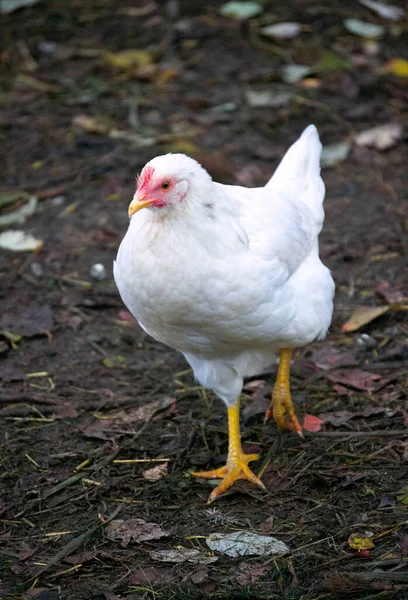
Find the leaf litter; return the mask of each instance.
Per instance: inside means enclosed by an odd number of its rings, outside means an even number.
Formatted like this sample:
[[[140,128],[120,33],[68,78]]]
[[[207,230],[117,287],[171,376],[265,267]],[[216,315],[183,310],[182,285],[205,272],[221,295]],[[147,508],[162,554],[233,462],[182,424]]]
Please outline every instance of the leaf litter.
[[[2,123],[9,134],[2,141],[8,164],[14,165],[6,182],[37,196],[64,183],[64,191],[73,207],[56,228],[49,225],[59,209],[50,202],[28,218],[35,234],[46,242],[41,253],[42,277],[33,285],[32,255],[0,251],[3,312],[18,312],[22,306],[37,302],[68,313],[53,331],[53,339],[38,335],[16,348],[21,336],[7,330],[1,341],[2,363],[15,365],[17,375],[44,369],[55,374],[55,390],[31,387],[32,379],[12,378],[0,386],[0,401],[27,412],[31,403],[54,421],[6,420],[7,442],[2,448],[4,494],[0,511],[7,534],[1,537],[2,547],[18,555],[22,538],[38,551],[26,560],[50,565],[35,585],[60,586],[67,595],[93,595],[109,583],[108,599],[139,595],[163,596],[199,592],[207,597],[243,595],[242,585],[250,585],[254,597],[304,595],[308,600],[338,560],[348,569],[373,570],[359,559],[366,550],[344,551],[356,517],[381,536],[380,569],[387,575],[386,557],[406,554],[403,527],[386,533],[405,519],[406,506],[395,498],[406,482],[406,430],[397,428],[405,396],[404,368],[388,368],[389,361],[404,362],[405,315],[393,311],[370,323],[371,346],[358,344],[361,335],[345,335],[339,330],[346,317],[378,295],[377,284],[387,278],[396,290],[403,277],[403,235],[408,229],[404,207],[404,136],[385,153],[353,147],[352,160],[340,159],[324,177],[327,186],[326,225],[322,233],[323,260],[333,271],[338,285],[335,318],[329,337],[317,347],[338,351],[314,361],[314,345],[305,350],[304,364],[295,357],[292,378],[295,403],[305,403],[306,425],[310,408],[320,417],[343,409],[354,415],[337,415],[348,435],[324,421],[325,435],[308,435],[305,442],[278,434],[273,424],[263,429],[263,414],[253,415],[242,427],[247,444],[262,441],[261,459],[271,496],[261,502],[249,494],[221,499],[223,522],[205,516],[205,497],[186,474],[197,457],[200,469],[222,463],[227,449],[224,408],[209,393],[202,403],[193,383],[174,392],[173,375],[185,367],[179,358],[146,336],[138,340],[129,326],[118,325],[118,313],[123,307],[109,280],[92,283],[92,290],[68,285],[64,277],[88,278],[91,263],[110,264],[128,218],[106,200],[104,186],[113,173],[123,181],[123,199],[134,192],[133,176],[151,156],[164,152],[163,144],[176,143],[180,151],[209,153],[225,182],[232,183],[241,171],[250,185],[262,185],[286,147],[310,121],[317,124],[324,143],[349,141],[353,132],[404,119],[408,68],[403,44],[406,24],[383,22],[358,3],[329,16],[300,3],[295,16],[283,3],[276,13],[267,2],[255,18],[226,21],[207,3],[180,3],[180,13],[169,20],[153,1],[126,10],[127,48],[145,50],[153,55],[153,76],[138,66],[113,67],[102,60],[104,51],[123,52],[123,31],[112,3],[100,2],[96,12],[93,2],[77,3],[72,20],[68,2],[60,19],[69,53],[62,62],[58,50],[46,53],[48,2],[7,17],[15,41],[22,21],[36,24],[34,34],[28,26],[26,41],[38,67],[29,77],[15,77],[15,71],[29,62],[12,46],[13,72],[2,93]],[[193,542],[198,562],[164,562],[150,557],[151,547],[174,551],[185,545],[192,524],[199,535],[240,528],[285,538],[296,555],[298,584],[294,583],[290,556],[233,558],[217,553],[218,563],[201,565],[211,551],[202,550],[199,536]],[[173,537],[122,546],[89,526],[101,502],[123,507],[125,521],[139,516],[170,530]],[[73,470],[103,447],[105,452],[120,451],[120,457],[170,456],[175,465],[168,476],[149,483],[138,468],[136,490],[130,478],[131,468],[110,462],[98,471],[99,486],[80,482],[94,478],[92,469]],[[363,369],[384,375],[391,382],[374,392],[343,385],[349,397],[341,396],[322,370],[351,366],[350,354]],[[275,108],[248,108],[241,89],[275,91],[280,78],[289,84],[278,92],[293,92],[295,98]],[[165,408],[160,419],[150,415],[148,434],[138,437],[131,424],[139,409],[167,395],[181,399]],[[385,27],[381,41],[347,35],[341,21],[351,15]],[[305,22],[301,35],[280,43],[261,35],[262,28],[279,20]],[[26,575],[12,572],[7,554],[2,566],[0,587],[19,585]],[[71,125],[78,113],[108,125],[107,134]],[[78,426],[94,419],[108,443],[81,434]],[[102,226],[104,218],[116,236],[85,239],[79,233]],[[187,139],[178,125],[205,118],[205,128]],[[128,98],[138,97],[140,133],[130,124]],[[248,392],[269,398],[275,370],[261,376],[266,383]],[[179,77],[159,82],[163,64],[176,59]],[[126,368],[105,368],[102,358],[124,356]],[[198,86],[203,108],[183,102]],[[86,45],[75,27],[78,22],[87,25]],[[393,254],[386,264],[370,260],[370,256]],[[19,166],[36,165],[40,159],[52,168],[35,170]],[[103,340],[90,346],[86,336],[95,333]],[[19,207],[19,200],[2,208],[2,215]],[[346,596],[341,579],[332,594]],[[94,547],[102,550],[95,560],[86,560]],[[16,142],[28,124],[30,131],[22,144]],[[25,451],[45,469],[40,471],[24,455]],[[394,502],[377,509],[386,494]],[[338,478],[348,475],[347,486],[338,485]],[[90,294],[98,296],[98,303],[87,304]],[[9,49],[1,56],[6,70]],[[283,79],[286,71],[298,81]],[[78,407],[78,421],[69,422]],[[62,419],[53,418],[60,405]],[[370,426],[381,429],[373,438]],[[76,548],[66,547],[74,536]],[[305,69],[284,69],[299,64]]]
[[[213,533],[206,539],[206,543],[211,550],[216,551],[231,557],[255,555],[260,556],[268,556],[276,554],[285,554],[290,552],[289,547],[283,542],[271,536],[264,536],[254,533],[246,531],[236,531],[228,534],[218,533]]]
[[[359,133],[354,140],[356,145],[373,147],[378,150],[383,151],[395,146],[402,137],[403,133],[403,127],[401,123],[393,122],[380,125]]]
[[[25,252],[33,252],[38,251],[42,248],[44,244],[43,240],[39,239],[32,235],[20,230],[8,230],[0,233],[0,248],[2,249],[11,251],[16,253]]]
[[[182,563],[186,562],[191,563],[210,564],[217,561],[219,557],[208,555],[201,551],[196,549],[185,548],[181,547],[176,549],[151,551],[150,555],[152,559],[162,562],[178,563]]]
[[[140,518],[134,518],[126,520],[119,520],[111,521],[106,528],[106,534],[109,539],[113,541],[119,541],[124,549],[126,547],[131,543],[140,543],[146,541],[156,540],[168,536],[170,532],[162,529],[158,524],[146,521]]]

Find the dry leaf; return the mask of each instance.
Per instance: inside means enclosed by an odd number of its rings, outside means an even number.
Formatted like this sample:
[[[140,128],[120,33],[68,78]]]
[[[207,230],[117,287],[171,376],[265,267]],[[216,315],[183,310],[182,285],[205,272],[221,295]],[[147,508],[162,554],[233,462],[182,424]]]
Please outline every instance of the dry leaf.
[[[348,539],[348,543],[350,547],[356,550],[367,550],[375,548],[375,545],[371,538],[365,537],[358,533],[351,533]]]
[[[375,38],[382,36],[385,32],[385,28],[381,25],[377,25],[357,19],[353,18],[349,18],[344,21],[344,25],[348,32],[361,37],[370,39]]]
[[[243,586],[247,586],[252,584],[256,584],[259,579],[266,573],[268,569],[268,565],[262,565],[252,564],[248,562],[241,562],[238,567],[238,572],[234,575],[235,579],[239,585]]]
[[[360,146],[364,146],[373,147],[381,151],[389,148],[395,145],[402,138],[403,132],[403,128],[402,124],[393,122],[380,125],[362,132],[356,136],[355,143]]]
[[[164,562],[179,563],[185,562],[207,564],[215,562],[219,559],[213,556],[209,556],[202,552],[196,549],[179,548],[177,549],[165,550],[151,551],[150,555],[152,559]]]
[[[248,19],[256,16],[261,13],[263,9],[262,5],[257,2],[253,1],[230,1],[220,7],[220,15],[240,20]]]
[[[282,22],[271,25],[265,27],[261,29],[261,33],[266,36],[275,38],[280,39],[288,39],[296,37],[300,33],[301,29],[301,25],[296,22]]]
[[[30,234],[26,234],[24,231],[13,230],[9,230],[0,234],[0,248],[1,248],[15,252],[22,252],[37,251],[41,249],[44,243],[42,240],[36,238]]]
[[[252,555],[265,556],[276,554],[285,554],[290,551],[287,545],[283,542],[273,537],[260,535],[247,531],[237,531],[227,534],[213,533],[205,540],[210,549],[232,557]]]
[[[350,151],[351,145],[350,140],[324,146],[321,154],[321,161],[322,167],[333,167],[346,159]]]
[[[293,92],[276,87],[274,88],[264,90],[248,89],[245,92],[246,103],[253,108],[263,108],[267,107],[274,108],[279,108],[288,104],[293,97]]]
[[[28,217],[32,216],[35,212],[37,208],[38,201],[36,197],[31,197],[28,202],[19,208],[12,212],[0,216],[0,226],[9,225],[16,223],[21,224],[25,222]]]
[[[365,6],[383,18],[396,21],[400,20],[404,15],[404,10],[401,8],[393,5],[387,4],[373,0],[359,0],[360,4]]]
[[[112,417],[115,421],[115,423],[128,424],[138,421],[148,421],[154,416],[156,412],[163,410],[175,405],[176,399],[172,397],[164,397],[155,401],[142,404],[141,406],[134,409],[119,411]]]
[[[168,464],[169,463],[165,462],[143,472],[142,474],[145,479],[151,481],[155,481],[159,480],[165,476],[166,475],[167,475]]]
[[[384,413],[386,407],[379,407],[369,406],[363,411],[357,411],[353,412],[345,410],[342,410],[318,414],[324,423],[329,423],[335,427],[339,427],[347,423],[350,419],[361,416],[366,417],[377,414]]]
[[[305,414],[303,424],[302,426],[303,430],[313,433],[317,432],[321,430],[321,425],[323,424],[323,420],[320,418],[316,416],[309,414]]]
[[[105,529],[108,539],[115,541],[120,541],[122,547],[126,547],[130,543],[139,543],[144,541],[160,539],[161,538],[169,535],[168,531],[163,530],[160,526],[155,523],[147,522],[139,518],[132,519],[111,521]]]
[[[53,326],[53,314],[50,306],[45,304],[42,306],[28,306],[17,311],[13,312],[3,312],[0,317],[0,330],[6,330],[23,337],[29,338],[39,335],[46,334],[52,330]]]
[[[376,373],[372,373],[356,368],[352,368],[350,369],[339,369],[326,375],[329,379],[335,383],[347,385],[359,390],[368,391],[376,391],[391,381]]]
[[[72,125],[76,127],[80,128],[89,133],[104,134],[108,133],[110,127],[101,119],[94,117],[90,117],[84,114],[80,114],[73,117],[72,121]]]
[[[152,64],[153,60],[151,53],[143,50],[127,50],[115,53],[105,52],[102,56],[102,61],[109,66],[121,71],[126,71],[137,68],[145,67]]]
[[[31,6],[39,2],[39,0],[3,0],[0,4],[0,13],[8,14],[20,8],[24,7]]]
[[[356,331],[362,327],[368,324],[377,318],[381,316],[390,310],[390,306],[384,306],[382,307],[360,307],[342,327],[342,332],[346,332],[348,333]]]
[[[392,306],[398,304],[404,303],[404,297],[400,290],[395,288],[392,288],[389,282],[381,282],[377,287],[375,291],[377,295],[389,305]]]

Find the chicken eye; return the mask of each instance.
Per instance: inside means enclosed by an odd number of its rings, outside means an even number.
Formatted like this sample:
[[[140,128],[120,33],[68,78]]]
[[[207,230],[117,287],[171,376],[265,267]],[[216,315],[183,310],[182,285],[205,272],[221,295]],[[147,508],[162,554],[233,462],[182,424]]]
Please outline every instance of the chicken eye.
[[[161,185],[161,189],[164,190],[168,190],[170,187],[170,182],[168,181],[164,181]]]

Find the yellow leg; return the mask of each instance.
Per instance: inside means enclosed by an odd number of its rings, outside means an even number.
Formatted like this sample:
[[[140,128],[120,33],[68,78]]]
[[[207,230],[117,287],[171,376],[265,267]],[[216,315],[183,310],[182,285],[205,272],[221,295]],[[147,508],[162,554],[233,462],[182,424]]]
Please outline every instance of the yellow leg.
[[[227,464],[223,467],[210,471],[193,473],[194,476],[209,479],[222,479],[221,483],[215,488],[209,497],[208,503],[212,502],[239,480],[245,479],[265,490],[265,487],[258,477],[249,469],[248,463],[259,459],[258,454],[251,454],[247,455],[243,453],[241,443],[239,419],[240,402],[238,400],[234,406],[228,409],[229,441]]]
[[[292,349],[281,349],[280,354],[280,359],[277,376],[272,395],[271,405],[265,416],[265,420],[274,418],[279,427],[288,429],[292,431],[296,431],[302,437],[302,429],[295,413],[290,391],[290,364],[292,353]]]

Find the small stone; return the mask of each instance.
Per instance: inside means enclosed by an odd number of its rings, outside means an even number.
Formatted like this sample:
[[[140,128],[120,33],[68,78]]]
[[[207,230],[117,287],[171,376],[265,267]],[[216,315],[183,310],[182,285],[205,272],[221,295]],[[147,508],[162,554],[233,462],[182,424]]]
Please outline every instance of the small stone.
[[[40,262],[32,262],[30,266],[32,274],[37,278],[41,278],[43,275],[43,268]]]
[[[367,334],[361,334],[357,339],[357,344],[362,347],[365,348],[372,348],[376,347],[377,343],[377,341],[373,338]]]
[[[102,280],[106,278],[106,270],[103,264],[99,263],[93,264],[90,270],[90,275],[93,279],[98,280]]]

